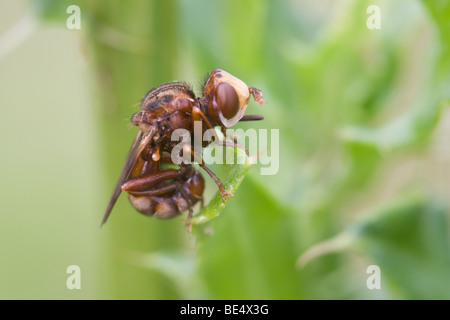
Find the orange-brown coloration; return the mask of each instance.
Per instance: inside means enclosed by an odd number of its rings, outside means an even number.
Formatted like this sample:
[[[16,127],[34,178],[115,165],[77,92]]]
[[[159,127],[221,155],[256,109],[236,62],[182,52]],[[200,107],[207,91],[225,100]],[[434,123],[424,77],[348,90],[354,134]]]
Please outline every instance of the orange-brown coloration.
[[[166,168],[168,164],[173,164],[170,158],[171,151],[180,142],[171,140],[172,133],[177,129],[186,129],[192,134],[195,121],[203,121],[203,131],[219,126],[224,130],[240,121],[263,120],[263,116],[255,115],[244,115],[251,95],[259,105],[263,102],[261,92],[253,87],[249,87],[239,79],[220,69],[215,69],[210,74],[203,88],[203,97],[197,98],[191,89],[184,82],[175,82],[165,83],[149,91],[142,100],[141,110],[132,116],[132,123],[140,129],[133,143],[120,176],[104,214],[102,224],[106,221],[122,190],[128,192],[131,203],[138,211],[147,216],[154,216],[164,219],[174,217],[189,209],[187,224],[190,229],[189,222],[193,214],[193,207],[200,199],[203,204],[204,180],[200,173],[196,171],[190,164],[180,164],[178,169],[172,169]],[[201,157],[193,152],[194,148],[190,148],[192,159],[200,159],[199,164],[214,180],[218,186],[224,201],[232,195],[228,194],[219,178],[202,162]],[[201,146],[205,146],[211,142],[205,141]],[[229,145],[226,141],[223,145]]]

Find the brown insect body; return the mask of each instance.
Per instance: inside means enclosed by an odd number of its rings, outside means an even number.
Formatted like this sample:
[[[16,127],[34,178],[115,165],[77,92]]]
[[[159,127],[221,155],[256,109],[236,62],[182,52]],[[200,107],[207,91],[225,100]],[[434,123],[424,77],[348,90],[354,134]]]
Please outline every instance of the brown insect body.
[[[203,201],[204,181],[202,176],[189,164],[180,164],[178,169],[167,168],[172,162],[170,155],[173,149],[179,142],[170,140],[175,129],[184,129],[193,134],[194,121],[203,121],[202,131],[219,126],[224,130],[239,121],[254,120],[261,120],[262,116],[244,116],[251,94],[259,105],[263,102],[262,96],[259,90],[249,87],[243,82],[223,70],[215,69],[210,74],[203,88],[203,98],[197,98],[191,88],[183,82],[175,82],[165,83],[149,91],[142,100],[141,110],[132,116],[132,123],[140,128],[132,146],[103,218],[102,224],[106,221],[121,191],[126,191],[133,206],[140,212],[146,215],[161,218],[171,218],[189,209],[188,221],[194,213],[192,208],[199,200]],[[231,196],[225,190],[222,183],[215,175],[201,160],[201,155],[196,155],[191,147],[191,156],[195,159],[200,159],[199,164],[214,180],[220,189],[223,200]],[[210,142],[203,142],[203,147]],[[222,145],[229,145],[226,141]],[[214,141],[218,142],[217,136]]]
[[[159,161],[153,161],[149,153],[148,156],[139,159],[132,172],[128,181],[121,186],[122,190],[129,193],[129,200],[138,211],[147,216],[154,216],[162,219],[171,218],[187,210],[201,200],[204,189],[204,180],[201,174],[194,169],[191,165],[181,166],[178,170],[174,169],[162,169],[165,163],[171,163],[170,158],[167,154],[164,154]]]

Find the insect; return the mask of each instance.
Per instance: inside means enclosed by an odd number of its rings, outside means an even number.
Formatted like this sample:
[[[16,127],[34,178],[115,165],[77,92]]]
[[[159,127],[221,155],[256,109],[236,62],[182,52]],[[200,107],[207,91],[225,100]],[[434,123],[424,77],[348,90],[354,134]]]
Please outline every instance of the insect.
[[[244,82],[223,70],[215,68],[209,75],[202,89],[202,97],[196,97],[191,88],[183,82],[168,82],[150,90],[143,98],[141,104],[141,110],[133,115],[131,119],[132,123],[139,128],[104,214],[101,224],[106,222],[121,192],[128,192],[131,204],[141,213],[148,216],[154,216],[162,219],[171,218],[189,209],[187,221],[188,229],[190,229],[190,220],[193,215],[193,206],[199,201],[203,204],[204,178],[191,164],[181,163],[174,169],[174,163],[170,156],[173,149],[178,142],[170,140],[175,129],[184,129],[192,133],[195,121],[201,121],[203,132],[219,125],[225,135],[228,128],[241,121],[263,120],[261,115],[244,115],[251,95],[258,104],[263,104],[262,94],[258,89],[247,86]],[[233,195],[227,193],[221,181],[203,162],[200,155],[196,154],[193,148],[188,148],[192,158],[197,159],[200,167],[208,173],[218,186],[223,200]],[[221,145],[230,145],[229,141],[221,141]],[[202,142],[202,147],[206,146],[209,142]],[[215,136],[215,143],[219,142]],[[231,145],[236,146],[236,141]]]

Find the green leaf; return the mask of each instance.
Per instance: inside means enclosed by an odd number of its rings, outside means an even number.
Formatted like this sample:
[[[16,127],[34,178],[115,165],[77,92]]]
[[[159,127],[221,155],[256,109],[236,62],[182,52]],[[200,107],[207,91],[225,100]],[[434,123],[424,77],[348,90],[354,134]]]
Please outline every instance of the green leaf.
[[[226,191],[231,194],[234,195],[239,187],[245,176],[245,175],[252,165],[251,166],[250,160],[247,156],[245,152],[242,148],[236,147],[234,149],[234,153],[236,164],[227,166],[231,168],[228,173],[226,178],[223,182]],[[206,207],[201,210],[192,220],[192,225],[197,225],[205,223],[219,216],[221,212],[225,207],[226,203],[230,200],[230,198],[226,199],[224,204],[222,199],[220,191],[218,191],[213,198]]]
[[[437,72],[436,73],[436,86],[438,86],[439,99],[442,94],[442,99],[450,99],[450,74],[448,71],[450,67],[450,2],[446,0],[422,0],[423,3],[428,10],[435,23],[437,30],[438,30],[441,42],[440,58]]]
[[[361,240],[362,247],[375,263],[380,266],[381,272],[392,288],[394,293],[398,293],[399,297],[411,299],[450,299],[450,242],[447,209],[434,199],[429,199],[422,195],[412,195],[374,213],[373,217],[354,226]]]
[[[65,24],[67,19],[71,15],[67,13],[67,8],[71,5],[76,5],[80,6],[80,1],[66,0],[60,0],[56,1],[52,0],[35,0],[31,2],[35,8],[36,12],[42,20],[56,22]]]
[[[192,256],[192,252],[189,252],[177,250],[178,251],[164,251],[160,252],[156,251],[152,252],[141,252],[127,251],[121,252],[122,258],[131,265],[144,269],[156,271],[170,280],[171,284],[176,290],[180,294],[180,298],[185,299],[205,299],[207,296],[201,278],[197,272],[196,260]]]
[[[422,142],[432,133],[439,119],[444,106],[442,103],[437,103],[429,107],[425,107],[403,115],[378,128],[371,129],[366,127],[352,126],[343,128],[340,132],[341,139],[349,143],[372,147],[383,153],[388,152]]]
[[[379,266],[381,270],[382,288],[388,287],[398,298],[409,299],[450,299],[450,236],[448,227],[449,223],[447,209],[438,202],[419,193],[414,193],[405,196],[387,205],[372,211],[357,222],[351,225],[342,233],[330,239],[315,245],[306,251],[298,260],[298,265],[302,267],[311,260],[328,253],[343,251],[355,246],[367,255],[373,263]]]
[[[225,209],[224,214],[211,225],[210,232],[206,235],[199,234],[198,249],[200,264],[200,271],[209,291],[215,299],[297,299],[304,298],[304,289],[307,284],[307,280],[301,281],[302,275],[295,270],[295,259],[298,251],[296,237],[296,214],[291,210],[280,205],[267,190],[249,175],[245,180],[242,187]]]
[[[448,53],[450,49],[450,2],[446,0],[421,0],[430,13],[434,20],[439,31],[441,38],[444,52]],[[450,58],[447,54],[446,56],[442,57],[448,61]]]

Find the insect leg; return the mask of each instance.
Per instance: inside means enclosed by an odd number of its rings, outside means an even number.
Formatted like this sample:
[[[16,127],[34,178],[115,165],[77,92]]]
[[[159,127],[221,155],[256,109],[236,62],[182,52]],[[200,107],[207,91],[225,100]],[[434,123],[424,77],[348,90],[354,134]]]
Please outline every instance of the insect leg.
[[[193,107],[192,112],[192,117],[193,121],[199,121],[201,120],[205,121],[206,125],[207,125],[208,129],[213,129],[214,131],[214,142],[216,145],[223,146],[237,147],[242,149],[246,152],[247,156],[249,155],[248,150],[243,146],[237,143],[237,141],[233,139],[235,143],[231,143],[228,141],[220,141],[219,138],[215,132],[214,128],[208,120],[202,111],[197,107]],[[224,136],[225,137],[227,137],[226,131],[226,127],[222,126],[221,129]],[[195,143],[199,143],[197,140]]]
[[[173,162],[171,158],[170,154],[165,153],[161,155],[161,162],[166,163],[173,164]],[[199,196],[192,192],[188,189],[183,190],[186,192],[187,192],[188,195],[198,200],[201,200],[201,208],[203,208],[203,197],[201,196]]]
[[[214,142],[214,144],[225,147],[229,147],[238,148],[242,149],[246,154],[248,158],[249,154],[249,153],[246,147],[238,143],[236,138],[234,136],[233,138],[233,142],[231,141],[226,141],[228,140],[222,141]]]
[[[123,190],[135,196],[163,196],[167,194],[168,192],[175,191],[178,187],[179,189],[179,184],[180,183],[176,182],[175,183],[171,183],[160,187],[156,186],[155,188],[148,190]]]
[[[193,205],[188,193],[182,186],[179,190],[182,196],[186,202],[188,206],[189,213],[187,218],[186,225],[188,232],[191,232],[192,228],[191,220],[193,216]]]
[[[232,194],[226,191],[224,186],[220,179],[205,165],[201,157],[195,153],[190,145],[184,145],[184,149],[185,153],[190,153],[191,157],[199,164],[199,166],[207,172],[215,182],[218,186],[221,193],[222,199],[224,203],[228,197],[229,198],[233,196]]]
[[[121,189],[126,192],[134,194],[137,192],[143,192],[156,185],[161,182],[179,177],[182,174],[177,170],[173,169],[169,169],[163,171],[155,172],[143,175],[132,179],[122,184]]]
[[[104,224],[108,218],[121,192],[121,184],[128,178],[132,171],[141,154],[156,132],[156,128],[153,127],[146,135],[141,131],[138,132],[134,140],[129,152],[123,168],[118,180],[117,181],[107,207],[105,211],[100,225]]]
[[[192,122],[194,127],[195,120],[196,121],[203,121],[206,125],[207,129],[213,129],[213,133],[214,141],[219,141],[219,138],[216,133],[213,126],[203,112],[198,107],[194,106],[192,109]],[[195,141],[195,143],[200,143],[200,145],[202,145],[202,141]],[[201,137],[198,138],[201,139]]]

